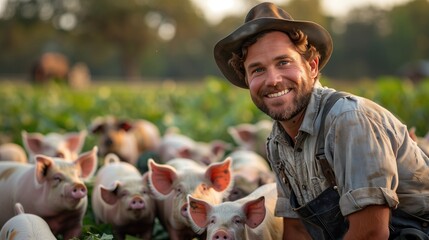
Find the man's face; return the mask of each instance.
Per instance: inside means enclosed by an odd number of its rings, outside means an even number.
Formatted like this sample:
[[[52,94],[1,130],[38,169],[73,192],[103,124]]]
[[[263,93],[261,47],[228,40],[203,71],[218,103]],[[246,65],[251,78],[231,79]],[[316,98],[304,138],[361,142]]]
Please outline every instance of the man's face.
[[[248,81],[251,98],[257,107],[272,118],[281,121],[289,121],[303,111],[304,111],[309,102],[312,91],[318,71],[318,60],[314,59],[309,62],[305,61],[297,51],[295,46],[286,34],[281,32],[270,32],[258,39],[257,42],[249,47],[247,57],[244,62],[245,73]]]

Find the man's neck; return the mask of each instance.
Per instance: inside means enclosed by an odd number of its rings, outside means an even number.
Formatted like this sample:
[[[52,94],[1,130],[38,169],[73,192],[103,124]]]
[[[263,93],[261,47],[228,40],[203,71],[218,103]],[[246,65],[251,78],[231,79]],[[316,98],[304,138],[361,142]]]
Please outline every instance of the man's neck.
[[[280,121],[280,123],[283,128],[288,135],[295,141],[295,137],[296,137],[299,131],[299,129],[304,119],[306,109],[303,109],[300,113],[293,118],[289,120],[285,121]]]

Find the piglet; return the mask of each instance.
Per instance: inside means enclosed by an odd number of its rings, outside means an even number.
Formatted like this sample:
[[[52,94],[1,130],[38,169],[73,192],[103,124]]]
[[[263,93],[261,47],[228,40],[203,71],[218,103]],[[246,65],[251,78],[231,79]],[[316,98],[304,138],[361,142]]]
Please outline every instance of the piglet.
[[[190,239],[197,236],[192,230],[187,211],[188,205],[186,197],[189,195],[202,199],[213,204],[219,204],[227,194],[232,184],[232,179],[230,167],[231,159],[228,158],[221,162],[211,164],[207,166],[198,163],[191,159],[177,158],[170,161],[166,164],[157,164],[151,158],[149,161],[149,182],[155,196],[158,209],[158,217],[166,230],[167,230],[171,240]]]
[[[125,239],[126,234],[148,240],[151,239],[154,223],[156,211],[155,203],[150,193],[147,180],[147,173],[143,176],[135,166],[125,162],[121,162],[117,156],[113,154],[108,154],[105,158],[104,164],[98,171],[95,178],[92,199],[92,209],[97,220],[111,225],[113,228],[117,239]]]
[[[239,124],[235,126],[230,126],[227,130],[228,132],[240,149],[253,151],[257,153],[266,159],[267,159],[266,146],[267,137],[268,137],[272,129],[272,121],[268,120],[261,120],[255,124],[245,123]]]
[[[274,174],[266,160],[260,155],[253,151],[245,150],[235,150],[227,156],[231,157],[232,161],[231,167],[234,178],[234,182],[233,187],[231,191],[226,200],[233,201],[246,196],[262,185],[269,183],[275,182]]]
[[[429,156],[429,132],[423,137],[417,136],[415,132],[417,128],[413,127],[409,130],[409,134],[411,138],[411,139],[415,141],[420,149],[428,156]]]
[[[14,216],[13,207],[16,202],[21,203],[27,213],[35,214],[43,218],[48,224],[54,235],[62,235],[64,239],[69,239],[77,237],[81,234],[83,218],[87,208],[87,190],[84,181],[92,177],[96,169],[97,163],[97,149],[95,146],[92,150],[82,154],[75,161],[66,161],[63,159],[50,157],[43,155],[35,155],[35,164],[23,164],[12,162],[0,162],[0,191],[7,194],[0,195],[0,225],[2,225],[9,219]]]
[[[72,161],[76,159],[80,153],[84,144],[87,133],[85,130],[78,132],[70,132],[63,134],[56,133],[54,132],[44,135],[40,133],[29,133],[25,131],[21,132],[24,147],[28,153],[29,157],[29,162],[34,164],[34,156],[39,154],[51,157],[55,157],[64,159],[68,161]]]
[[[189,207],[188,209],[193,228],[195,232],[200,233],[207,231],[207,240],[252,240],[256,239],[271,240],[278,240],[282,239],[283,231],[283,218],[274,216],[274,209],[277,198],[276,183],[271,183],[262,186],[257,189],[248,196],[232,202],[226,202],[216,205],[211,204],[204,200],[198,199],[192,196],[188,196]]]
[[[94,119],[89,127],[89,131],[93,134],[98,136],[98,141],[97,145],[100,150],[100,156],[104,157],[109,153],[115,153],[121,160],[136,166],[139,158],[142,155],[149,152],[154,152],[158,148],[160,141],[160,133],[158,127],[153,123],[144,119],[133,120],[129,119],[119,119],[113,116],[107,116],[103,117],[98,117]]]
[[[15,203],[15,209],[16,215],[7,221],[1,229],[0,234],[0,239],[5,240],[26,240],[30,239],[35,240],[56,240],[47,223],[40,217],[36,215],[32,214],[25,213],[24,209],[20,203]]]
[[[21,163],[27,163],[28,161],[26,153],[24,149],[24,148],[17,144],[13,143],[5,143],[1,145],[0,146],[0,161],[13,161]]]
[[[189,137],[185,135],[178,133],[166,133],[162,138],[157,152],[161,163],[166,163],[170,160],[176,158],[185,158],[194,160],[205,165],[208,165],[214,162],[219,162],[224,156],[225,151],[230,148],[229,144],[225,142],[220,140],[216,140],[209,142],[196,141]]]

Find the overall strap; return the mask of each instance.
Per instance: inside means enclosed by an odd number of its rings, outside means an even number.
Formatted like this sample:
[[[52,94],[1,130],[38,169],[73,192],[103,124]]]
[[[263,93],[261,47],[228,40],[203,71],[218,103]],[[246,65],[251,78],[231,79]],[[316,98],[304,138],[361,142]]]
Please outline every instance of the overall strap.
[[[338,91],[333,93],[329,96],[321,113],[321,117],[320,128],[318,133],[318,137],[316,142],[315,155],[316,158],[320,163],[321,168],[324,175],[332,187],[335,187],[336,185],[335,175],[333,171],[326,158],[324,149],[325,137],[324,129],[326,116],[332,107],[337,101],[337,100],[341,98],[350,95],[347,93]]]

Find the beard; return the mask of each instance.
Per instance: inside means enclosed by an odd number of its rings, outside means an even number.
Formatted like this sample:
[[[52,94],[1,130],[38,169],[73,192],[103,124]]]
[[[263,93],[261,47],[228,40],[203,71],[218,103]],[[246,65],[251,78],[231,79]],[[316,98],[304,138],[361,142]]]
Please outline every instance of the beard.
[[[279,121],[288,121],[294,118],[300,113],[305,110],[310,101],[311,96],[312,94],[313,86],[309,84],[309,81],[302,81],[304,83],[301,88],[295,88],[296,94],[292,101],[292,104],[289,104],[289,106],[285,106],[281,111],[277,110],[271,109],[267,106],[263,100],[265,98],[265,94],[259,94],[259,93],[255,96],[251,95],[252,100],[257,107],[263,112],[269,116],[274,120]]]

